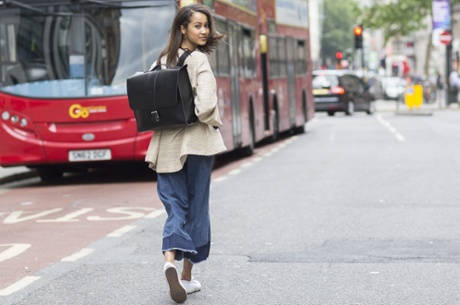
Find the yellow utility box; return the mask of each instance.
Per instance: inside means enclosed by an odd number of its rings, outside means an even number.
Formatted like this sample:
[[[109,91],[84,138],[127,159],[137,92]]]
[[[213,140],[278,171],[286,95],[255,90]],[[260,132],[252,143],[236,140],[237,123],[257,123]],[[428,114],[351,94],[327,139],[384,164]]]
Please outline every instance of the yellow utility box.
[[[405,92],[405,97],[404,95],[406,105],[409,109],[413,109],[413,107],[420,108],[423,102],[423,89],[422,85],[418,84],[414,85],[410,85],[406,87]]]

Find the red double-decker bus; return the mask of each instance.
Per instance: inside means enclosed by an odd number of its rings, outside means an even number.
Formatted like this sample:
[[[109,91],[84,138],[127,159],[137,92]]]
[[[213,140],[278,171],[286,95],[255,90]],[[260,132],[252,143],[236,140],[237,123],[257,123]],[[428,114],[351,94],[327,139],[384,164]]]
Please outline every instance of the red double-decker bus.
[[[137,133],[135,119],[126,97],[126,78],[138,71],[147,71],[166,43],[171,22],[178,7],[191,1],[159,0],[144,1],[48,0],[2,1],[0,10],[0,166],[27,166],[36,169],[43,180],[59,178],[66,171],[125,161],[143,160],[152,132]],[[248,155],[252,153],[255,144],[265,139],[275,140],[281,132],[303,133],[306,121],[314,114],[311,92],[311,68],[309,64],[309,39],[306,0],[203,0],[213,10],[220,31],[226,33],[227,39],[210,58],[218,84],[218,100],[224,124],[222,131],[227,148]]]

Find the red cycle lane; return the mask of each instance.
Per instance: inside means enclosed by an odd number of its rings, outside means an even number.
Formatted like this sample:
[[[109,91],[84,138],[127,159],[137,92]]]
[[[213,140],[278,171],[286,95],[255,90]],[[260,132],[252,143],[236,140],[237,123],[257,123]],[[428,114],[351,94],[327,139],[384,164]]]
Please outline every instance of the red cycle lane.
[[[83,185],[31,186],[7,190],[0,197],[0,291],[38,270],[73,254],[122,227],[128,225],[138,218],[156,216],[163,207],[156,194],[156,182],[142,182],[140,183],[120,183]]]

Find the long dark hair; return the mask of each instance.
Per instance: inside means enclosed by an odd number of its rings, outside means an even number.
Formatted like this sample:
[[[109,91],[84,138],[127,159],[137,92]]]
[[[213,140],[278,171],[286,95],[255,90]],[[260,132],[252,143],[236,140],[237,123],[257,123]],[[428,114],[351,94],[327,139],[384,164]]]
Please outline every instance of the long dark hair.
[[[168,42],[163,51],[159,54],[158,62],[159,64],[162,57],[166,55],[166,64],[169,66],[174,66],[177,64],[178,56],[178,51],[181,45],[183,37],[181,30],[181,25],[186,28],[188,27],[191,17],[195,12],[199,12],[205,14],[208,20],[209,33],[205,46],[198,45],[197,49],[204,53],[209,54],[216,48],[219,41],[224,38],[224,35],[220,33],[216,30],[216,25],[214,19],[209,10],[206,6],[199,4],[193,4],[180,8],[173,21]]]

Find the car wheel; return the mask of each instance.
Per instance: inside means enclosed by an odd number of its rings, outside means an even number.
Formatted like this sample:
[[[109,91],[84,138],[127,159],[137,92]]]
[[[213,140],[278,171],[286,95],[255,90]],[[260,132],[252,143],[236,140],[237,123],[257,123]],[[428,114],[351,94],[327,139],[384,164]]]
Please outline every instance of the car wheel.
[[[334,116],[335,112],[333,111],[329,111],[326,113],[330,116]]]
[[[371,115],[375,113],[376,108],[375,101],[373,101],[369,103],[369,107],[367,111],[366,110],[367,114]]]
[[[347,108],[345,112],[345,114],[349,116],[352,115],[353,115],[354,111],[354,102],[350,101],[347,104]]]

